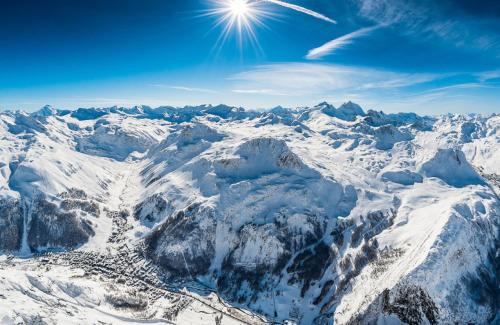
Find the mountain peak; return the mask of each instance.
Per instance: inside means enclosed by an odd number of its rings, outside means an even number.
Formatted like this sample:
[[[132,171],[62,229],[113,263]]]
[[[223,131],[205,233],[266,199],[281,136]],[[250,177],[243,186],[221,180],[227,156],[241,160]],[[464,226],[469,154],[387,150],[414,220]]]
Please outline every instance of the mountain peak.
[[[347,112],[352,112],[358,115],[363,116],[365,115],[365,113],[361,107],[361,106],[351,101],[348,101],[340,106],[339,109]]]
[[[343,104],[338,108],[336,108],[332,105],[326,102],[323,102],[317,105],[316,107],[320,108],[322,112],[329,116],[338,118],[342,120],[349,121],[355,121],[358,116],[365,116],[365,112],[363,110],[359,105],[350,101]]]
[[[50,105],[45,105],[39,110],[31,114],[32,116],[37,117],[47,117],[51,116],[56,115],[58,111]]]

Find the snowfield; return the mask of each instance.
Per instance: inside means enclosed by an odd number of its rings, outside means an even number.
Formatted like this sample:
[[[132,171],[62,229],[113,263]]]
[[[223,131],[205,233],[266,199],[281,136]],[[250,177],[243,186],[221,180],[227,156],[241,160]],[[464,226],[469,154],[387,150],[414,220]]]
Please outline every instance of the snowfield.
[[[0,324],[62,324],[256,324],[267,323],[310,324],[495,324],[500,318],[500,227],[500,116],[450,115],[436,117],[366,111],[351,101],[337,108],[327,103],[301,108],[276,108],[262,113],[229,106],[101,108],[84,108],[73,111],[58,110],[48,106],[35,113],[2,112],[0,118]]]

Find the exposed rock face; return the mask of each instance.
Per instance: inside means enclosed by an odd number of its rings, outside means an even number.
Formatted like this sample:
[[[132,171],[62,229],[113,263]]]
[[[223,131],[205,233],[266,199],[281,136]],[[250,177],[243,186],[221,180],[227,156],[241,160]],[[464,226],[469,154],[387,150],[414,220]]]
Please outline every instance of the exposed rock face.
[[[436,305],[425,291],[420,287],[412,285],[403,285],[393,290],[385,290],[383,293],[383,312],[389,314],[396,314],[400,320],[410,325],[415,325],[422,324],[424,320],[433,325],[438,324],[439,315],[439,311]]]
[[[89,237],[95,234],[89,221],[84,219],[79,218],[75,212],[65,212],[60,210],[56,204],[47,201],[43,199],[36,199],[29,208],[30,219],[28,231],[28,243],[32,251],[42,250],[46,248],[56,248],[73,249],[88,241]]]
[[[304,294],[308,289],[311,281],[319,279],[324,268],[331,263],[334,253],[321,240],[324,234],[326,222],[323,218],[307,215],[292,215],[280,214],[273,223],[269,223],[262,225],[249,224],[242,227],[235,235],[233,246],[223,260],[217,282],[218,289],[239,302],[247,302],[257,299],[260,292],[265,291],[277,280],[272,277],[283,277],[288,271],[291,275],[288,283],[298,283],[301,287]],[[245,287],[249,287],[250,291],[240,290]],[[318,262],[318,264],[307,264],[311,262]]]
[[[291,265],[287,268],[287,272],[291,275],[288,281],[289,284],[299,283],[302,285],[301,292],[301,296],[303,297],[310,287],[312,282],[315,281],[320,280],[326,270],[333,262],[337,253],[335,249],[321,241],[312,247],[305,250],[298,254],[294,259]]]
[[[139,220],[143,223],[151,227],[172,213],[173,209],[166,200],[160,193],[158,193],[149,197],[134,207],[134,215],[135,219]]]
[[[162,267],[169,271],[175,276],[191,278],[203,274],[207,272],[215,255],[215,234],[216,222],[214,216],[214,212],[208,209],[203,209],[198,205],[194,204],[184,210],[169,218],[162,224],[152,232],[146,240],[146,245],[149,256]]]
[[[41,197],[37,197],[21,204],[18,200],[2,200],[0,207],[0,252],[15,252],[21,250],[23,234],[27,237],[27,244],[32,252],[42,251],[48,249],[73,249],[87,242],[89,238],[95,234],[89,219],[83,218],[78,214],[83,212],[98,218],[99,212],[99,206],[94,201],[87,201],[66,199],[61,202],[60,206]]]
[[[14,252],[19,250],[21,246],[21,242],[23,231],[23,212],[18,201],[10,199],[0,200],[0,252]]]
[[[439,316],[440,318],[439,308],[426,291],[421,287],[417,285],[406,283],[402,283],[391,289],[385,289],[382,293],[369,307],[366,311],[352,318],[348,324],[377,324],[378,321],[399,322],[410,325],[430,324],[434,325],[439,324]]]
[[[4,252],[16,252],[21,250],[25,253],[56,249],[73,249],[87,242],[95,233],[92,226],[92,219],[100,217],[100,208],[98,203],[88,196],[83,190],[71,189],[50,200],[42,194],[34,194],[31,198],[23,197],[19,200],[15,199],[2,199],[0,206],[0,238],[2,238],[0,250]]]

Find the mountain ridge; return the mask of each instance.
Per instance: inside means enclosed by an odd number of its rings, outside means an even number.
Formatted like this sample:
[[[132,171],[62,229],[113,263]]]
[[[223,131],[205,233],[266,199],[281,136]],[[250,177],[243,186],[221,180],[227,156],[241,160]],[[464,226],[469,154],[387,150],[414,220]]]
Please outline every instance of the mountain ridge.
[[[387,114],[370,110],[366,112],[350,101],[337,109],[326,102],[310,108],[275,108],[261,113],[224,105],[180,107],[91,108],[66,111],[45,107],[36,113],[0,112],[0,236],[2,253],[36,257],[57,252],[67,254],[108,254],[109,258],[130,254],[123,244],[158,273],[166,284],[186,281],[203,284],[236,307],[248,309],[267,319],[305,324],[331,322],[342,324],[379,322],[444,323],[465,320],[482,324],[493,320],[497,309],[498,253],[500,204],[498,200],[500,116],[457,115],[421,116],[411,113]],[[139,306],[155,317],[160,317],[158,304],[166,304],[163,298]],[[139,315],[132,308],[120,311],[106,304],[114,314]],[[0,308],[0,316],[11,316]]]

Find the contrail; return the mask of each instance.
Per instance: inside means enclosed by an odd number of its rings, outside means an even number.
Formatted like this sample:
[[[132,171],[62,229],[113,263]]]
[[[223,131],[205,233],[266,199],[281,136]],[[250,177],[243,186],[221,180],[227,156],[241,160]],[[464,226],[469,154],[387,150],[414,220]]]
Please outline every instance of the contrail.
[[[319,59],[334,52],[334,51],[343,47],[348,44],[352,43],[353,39],[362,37],[368,34],[381,26],[374,26],[372,27],[363,28],[345,35],[332,40],[325,44],[319,47],[310,50],[307,55],[306,58],[310,60]]]
[[[293,4],[279,0],[262,0],[262,2],[267,2],[275,4],[284,7],[300,12],[331,23],[335,24],[338,23],[334,20],[324,15],[309,9]]]

